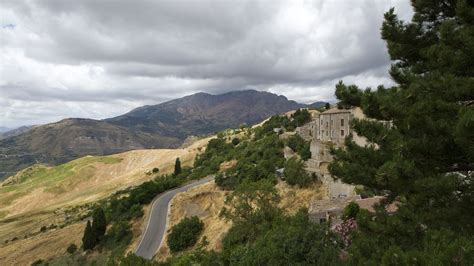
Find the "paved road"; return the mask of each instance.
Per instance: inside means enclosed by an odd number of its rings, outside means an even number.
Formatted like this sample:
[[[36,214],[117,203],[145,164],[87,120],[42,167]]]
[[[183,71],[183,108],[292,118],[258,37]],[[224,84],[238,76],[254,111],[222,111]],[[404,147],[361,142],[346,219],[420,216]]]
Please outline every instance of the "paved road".
[[[169,206],[172,199],[177,193],[183,192],[191,188],[204,184],[213,180],[215,176],[210,176],[166,192],[156,197],[152,203],[151,211],[146,227],[145,231],[137,248],[135,254],[146,259],[151,259],[155,254],[161,245],[166,231]]]

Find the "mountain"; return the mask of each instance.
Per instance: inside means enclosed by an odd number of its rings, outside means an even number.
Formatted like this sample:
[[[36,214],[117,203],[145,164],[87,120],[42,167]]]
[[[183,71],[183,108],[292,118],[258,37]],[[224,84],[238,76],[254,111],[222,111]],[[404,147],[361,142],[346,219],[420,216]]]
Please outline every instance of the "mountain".
[[[4,133],[5,132],[9,131],[12,129],[5,127],[0,127],[0,134]]]
[[[199,93],[156,105],[141,107],[121,116],[105,120],[110,123],[141,131],[176,137],[183,139],[190,135],[195,135],[206,134],[222,130],[228,128],[237,128],[241,123],[252,124],[257,123],[275,114],[304,107],[306,106],[289,100],[285,97],[276,95],[271,93],[251,90],[244,91],[236,91],[218,95],[213,95],[205,93]]]
[[[190,135],[203,135],[229,128],[234,128],[244,123],[251,125],[259,122],[275,114],[306,107],[306,105],[291,101],[285,97],[266,92],[247,90],[231,92],[219,95],[213,95],[205,93],[199,93],[152,106],[143,106],[123,115],[101,121],[89,119],[66,119],[59,122],[31,128],[23,133],[0,140],[0,178],[11,175],[19,170],[36,163],[56,164],[66,162],[87,155],[107,155],[130,150],[139,149],[177,147]]]
[[[34,127],[35,126],[23,126],[13,129],[9,129],[0,133],[0,139],[2,139],[19,135],[26,132],[27,131]]]
[[[4,139],[0,140],[0,175],[5,176],[11,175],[19,170],[36,163],[42,163],[55,164],[62,163],[87,155],[107,155],[135,149],[171,147],[179,146],[180,140],[176,138],[164,137],[159,135],[142,132],[135,132],[126,128],[100,121],[88,119],[66,119],[59,122],[36,127],[22,134]]]

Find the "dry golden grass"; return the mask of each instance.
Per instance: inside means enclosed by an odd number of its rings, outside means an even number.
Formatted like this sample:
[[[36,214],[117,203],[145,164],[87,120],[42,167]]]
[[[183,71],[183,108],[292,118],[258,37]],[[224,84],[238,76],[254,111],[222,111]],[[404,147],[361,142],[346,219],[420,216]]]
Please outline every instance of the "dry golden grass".
[[[75,224],[61,229],[55,230],[41,234],[32,238],[19,240],[16,241],[12,244],[0,247],[0,265],[31,265],[31,263],[39,259],[46,259],[55,256],[60,256],[66,253],[67,247],[71,244],[76,244],[79,248],[81,245],[81,239],[84,228],[84,224]]]

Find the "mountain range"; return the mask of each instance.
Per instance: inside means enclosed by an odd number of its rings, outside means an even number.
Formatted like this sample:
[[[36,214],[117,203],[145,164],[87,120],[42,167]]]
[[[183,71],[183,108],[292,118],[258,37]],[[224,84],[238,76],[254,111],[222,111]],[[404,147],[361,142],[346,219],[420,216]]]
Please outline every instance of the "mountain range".
[[[249,125],[257,123],[275,114],[281,113],[300,108],[325,106],[323,101],[307,105],[288,100],[286,97],[266,92],[251,90],[245,90],[216,95],[204,93],[199,93],[159,104],[140,107],[120,116],[103,120],[71,118],[54,123],[22,129],[24,130],[0,139],[0,179],[13,174],[17,171],[36,163],[51,164],[60,164],[87,155],[107,155],[135,149],[164,148],[179,147],[188,136],[210,134],[228,128],[235,128],[244,123]]]

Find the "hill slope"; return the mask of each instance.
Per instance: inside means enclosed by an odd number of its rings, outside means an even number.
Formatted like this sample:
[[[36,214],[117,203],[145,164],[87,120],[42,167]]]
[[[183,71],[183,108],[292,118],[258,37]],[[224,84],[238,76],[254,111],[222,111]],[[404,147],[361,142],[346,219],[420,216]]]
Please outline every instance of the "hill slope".
[[[290,101],[285,97],[266,92],[248,90],[231,92],[219,95],[213,95],[205,93],[199,93],[156,105],[140,107],[124,115],[102,121],[87,119],[67,119],[59,122],[32,128],[22,134],[0,140],[0,179],[13,174],[19,170],[36,163],[58,164],[87,155],[106,155],[136,149],[161,148],[178,147],[189,135],[197,135],[208,134],[228,128],[234,128],[243,123],[252,124],[262,121],[272,115],[304,107],[305,105]]]
[[[202,139],[183,149],[161,149],[135,150],[109,156],[87,156],[67,163],[52,167],[37,165],[30,167],[9,178],[0,184],[0,243],[15,237],[22,237],[38,231],[43,225],[47,226],[54,222],[56,224],[64,224],[67,218],[61,210],[96,201],[105,197],[118,190],[139,184],[153,178],[145,173],[156,167],[160,169],[160,173],[171,173],[174,168],[175,158],[180,157],[183,166],[191,166],[198,151],[206,145],[209,139]]]
[[[99,121],[87,119],[67,119],[59,122],[33,128],[23,134],[0,140],[0,153],[2,156],[0,159],[0,171],[4,172],[4,176],[12,174],[20,169],[27,167],[35,163],[47,163],[56,164],[64,162],[87,155],[106,155],[136,149],[169,147],[178,145],[181,140],[142,132],[135,132],[126,128]]]

